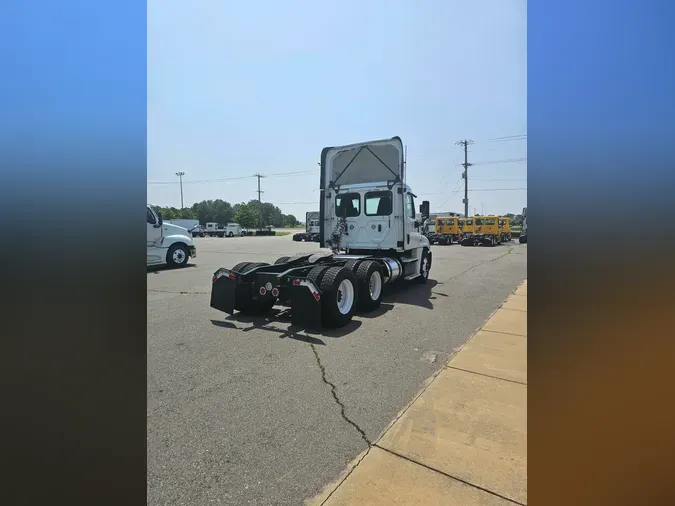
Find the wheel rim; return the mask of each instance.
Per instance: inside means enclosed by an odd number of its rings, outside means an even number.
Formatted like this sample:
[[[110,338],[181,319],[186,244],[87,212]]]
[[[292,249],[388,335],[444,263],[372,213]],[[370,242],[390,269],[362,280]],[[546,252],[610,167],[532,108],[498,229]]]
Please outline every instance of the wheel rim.
[[[338,309],[341,314],[348,314],[351,310],[354,300],[354,288],[352,283],[348,279],[344,279],[340,284],[337,291],[337,305]]]
[[[177,249],[173,252],[172,257],[173,261],[178,264],[182,264],[186,260],[186,256],[185,252],[181,249]]]
[[[382,279],[381,275],[379,271],[374,271],[371,276],[369,282],[369,290],[370,296],[372,300],[378,300],[380,296],[382,288]]]
[[[425,256],[422,261],[422,276],[425,278],[427,278],[429,274],[428,261],[428,257]]]

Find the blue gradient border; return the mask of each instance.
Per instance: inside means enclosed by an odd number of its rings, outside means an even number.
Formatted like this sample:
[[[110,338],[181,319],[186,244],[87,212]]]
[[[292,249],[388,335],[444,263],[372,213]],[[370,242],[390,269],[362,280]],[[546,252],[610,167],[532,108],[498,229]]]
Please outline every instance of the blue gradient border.
[[[20,1],[0,5],[0,45],[2,52],[0,134],[0,218],[7,255],[2,263],[2,349],[5,401],[3,406],[4,458],[3,498],[7,504],[146,504],[146,304],[142,214],[146,191],[146,2],[137,0]]]

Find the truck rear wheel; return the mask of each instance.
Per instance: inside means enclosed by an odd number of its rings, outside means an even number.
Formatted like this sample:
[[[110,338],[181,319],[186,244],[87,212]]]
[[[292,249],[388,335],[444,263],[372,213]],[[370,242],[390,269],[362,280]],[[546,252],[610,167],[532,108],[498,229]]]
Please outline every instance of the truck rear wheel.
[[[321,305],[323,326],[335,328],[344,326],[352,320],[358,301],[357,282],[356,277],[352,271],[345,267],[330,267],[325,272],[322,279],[320,288],[322,293]]]
[[[331,267],[325,266],[318,265],[320,266],[313,267],[309,272],[307,277],[317,288],[321,288],[321,283],[326,272]]]
[[[360,263],[356,270],[356,277],[358,284],[358,308],[365,311],[371,311],[377,309],[380,305],[383,294],[383,287],[384,283],[381,268],[378,262],[366,260]]]

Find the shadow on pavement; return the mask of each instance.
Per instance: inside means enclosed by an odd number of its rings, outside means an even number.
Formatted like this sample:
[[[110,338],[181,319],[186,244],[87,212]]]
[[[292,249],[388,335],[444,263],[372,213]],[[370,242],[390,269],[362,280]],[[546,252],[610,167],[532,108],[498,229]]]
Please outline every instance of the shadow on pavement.
[[[186,269],[196,267],[197,265],[193,263],[187,263],[184,267],[180,268],[176,268],[165,265],[155,266],[149,266],[145,269],[147,269],[147,274],[158,274],[165,271],[170,271]]]
[[[212,324],[219,327],[239,330],[243,332],[249,332],[253,330],[261,330],[279,334],[279,338],[288,338],[308,343],[320,345],[325,345],[324,341],[315,336],[334,338],[339,338],[349,334],[358,329],[361,325],[361,321],[353,320],[343,328],[333,329],[309,329],[296,326],[291,324],[290,312],[286,309],[280,309],[274,308],[269,314],[262,316],[251,316],[238,313],[226,317],[225,320],[211,320]],[[250,326],[243,328],[236,326],[234,322],[242,324],[250,324]],[[289,324],[286,328],[280,328],[279,325]]]
[[[407,283],[402,286],[387,287],[383,295],[382,303],[380,309],[369,314],[361,315],[360,316],[372,318],[380,315],[392,308],[394,304],[404,304],[422,307],[428,309],[434,309],[432,301],[439,297],[447,297],[447,294],[434,290],[437,286],[443,284],[429,278],[425,284]]]

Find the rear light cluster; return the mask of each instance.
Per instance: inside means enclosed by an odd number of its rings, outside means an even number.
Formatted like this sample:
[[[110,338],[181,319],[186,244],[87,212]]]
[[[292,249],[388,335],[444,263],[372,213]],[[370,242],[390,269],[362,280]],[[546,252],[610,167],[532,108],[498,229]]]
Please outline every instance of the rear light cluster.
[[[235,280],[235,274],[231,272],[230,271],[227,275],[229,279]],[[216,282],[220,277],[219,275],[215,274],[214,275],[212,278],[212,283],[216,283]]]

